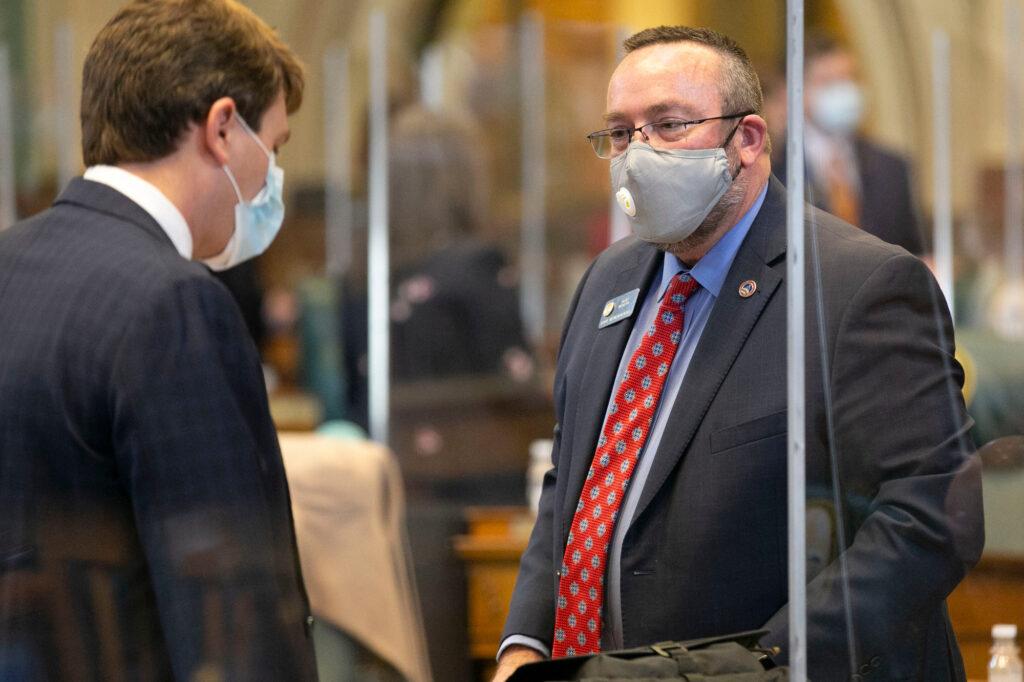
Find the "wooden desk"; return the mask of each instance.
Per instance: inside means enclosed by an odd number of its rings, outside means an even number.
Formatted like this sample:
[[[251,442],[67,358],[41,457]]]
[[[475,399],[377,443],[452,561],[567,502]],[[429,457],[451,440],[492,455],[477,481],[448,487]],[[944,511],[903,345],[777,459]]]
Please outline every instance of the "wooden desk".
[[[477,664],[481,679],[489,679],[519,567],[519,560],[526,547],[534,518],[526,508],[515,507],[467,508],[468,534],[453,538],[455,551],[465,566],[468,596],[468,620],[470,655]]]
[[[496,653],[519,565],[520,556],[525,549],[533,519],[524,508],[475,508],[468,510],[469,534],[454,538],[455,549],[466,568],[468,593],[470,656],[479,661],[492,661]],[[986,680],[992,624],[1002,622],[1024,626],[1024,557],[1014,556],[986,555],[950,596],[948,607],[970,679]]]
[[[950,615],[959,643],[969,679],[986,680],[989,649],[992,643],[991,628],[994,623],[1014,623],[1024,627],[1024,557],[1016,556],[986,555],[949,597],[948,604]]]

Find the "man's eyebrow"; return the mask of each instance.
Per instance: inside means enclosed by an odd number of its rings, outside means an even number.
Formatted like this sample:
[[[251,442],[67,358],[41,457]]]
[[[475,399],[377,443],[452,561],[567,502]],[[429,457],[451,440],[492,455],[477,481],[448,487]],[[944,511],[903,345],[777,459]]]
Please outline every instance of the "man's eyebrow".
[[[645,122],[649,122],[653,120],[657,117],[669,111],[677,111],[687,118],[691,118],[694,114],[694,110],[687,106],[676,102],[662,102],[653,105],[644,110]],[[607,126],[614,122],[624,121],[630,118],[624,113],[616,111],[607,112],[604,117]]]
[[[614,122],[618,122],[627,119],[627,117],[624,113],[615,111],[611,111],[604,114],[603,118],[606,125],[610,125]]]

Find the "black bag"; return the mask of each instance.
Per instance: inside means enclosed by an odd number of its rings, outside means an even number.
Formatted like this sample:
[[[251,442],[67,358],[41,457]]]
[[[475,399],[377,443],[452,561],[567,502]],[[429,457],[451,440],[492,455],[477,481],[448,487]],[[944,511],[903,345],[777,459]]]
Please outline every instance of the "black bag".
[[[665,642],[632,649],[537,662],[522,666],[510,677],[508,682],[556,682],[569,681],[590,682],[676,680],[728,682],[755,682],[788,680],[787,668],[774,667],[769,657],[771,652],[757,647],[757,642],[767,631],[751,631],[731,635],[679,642]]]

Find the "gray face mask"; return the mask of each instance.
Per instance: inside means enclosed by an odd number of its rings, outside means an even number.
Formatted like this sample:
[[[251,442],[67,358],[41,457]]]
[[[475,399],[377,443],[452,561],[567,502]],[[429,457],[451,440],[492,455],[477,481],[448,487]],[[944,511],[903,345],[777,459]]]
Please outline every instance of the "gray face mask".
[[[612,190],[620,207],[629,217],[632,230],[639,239],[653,243],[666,244],[678,242],[690,236],[701,224],[729,188],[734,178],[730,170],[725,148],[735,132],[735,127],[721,147],[696,150],[658,150],[643,142],[632,142],[626,151],[611,161]]]

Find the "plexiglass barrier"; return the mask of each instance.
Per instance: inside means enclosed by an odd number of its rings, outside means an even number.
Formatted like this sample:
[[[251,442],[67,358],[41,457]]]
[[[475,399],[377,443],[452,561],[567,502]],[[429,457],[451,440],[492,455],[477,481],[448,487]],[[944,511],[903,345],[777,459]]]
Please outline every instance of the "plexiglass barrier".
[[[995,623],[1024,623],[1024,416],[1024,286],[1020,279],[1024,163],[1017,133],[1021,103],[1018,2],[807,2],[797,33],[786,3],[654,2],[646,18],[616,3],[391,3],[381,7],[293,1],[248,3],[307,64],[307,98],[277,159],[286,172],[284,227],[265,255],[219,276],[243,312],[232,342],[259,358],[283,454],[322,678],[489,680],[503,643],[561,655],[763,630],[762,653],[793,667],[791,565],[799,556],[808,679],[984,679]],[[124,563],[140,513],[126,491],[122,516],[95,518],[77,506],[98,475],[90,463],[114,461],[116,439],[61,440],[80,467],[57,467],[24,431],[54,406],[26,401],[41,384],[26,373],[25,335],[29,274],[6,229],[0,240],[0,403],[0,679],[129,676],[154,637],[140,635],[129,604],[158,562]],[[11,97],[0,92],[3,167],[0,217],[34,215],[52,203],[79,157],[67,117],[77,118],[82,62],[96,31],[119,7],[113,0],[85,12],[83,3],[13,2],[0,9]],[[258,660],[244,646],[247,613],[277,613],[254,557],[267,530],[210,488],[197,504],[169,516],[160,551],[185,588],[196,619],[188,645],[215,675],[221,662]],[[704,25],[737,41],[749,63],[716,33],[677,33],[639,46],[623,41],[649,26]],[[42,512],[29,481],[63,471],[65,484]],[[244,482],[253,471],[226,457],[238,440],[209,446]],[[168,463],[149,472],[156,489],[179,482]],[[137,371],[166,387],[155,350]],[[787,454],[802,459],[804,486],[787,482]],[[802,520],[803,552],[788,552],[793,519]],[[57,343],[64,318],[52,312],[46,343]],[[112,465],[102,471],[114,491],[127,474]],[[277,462],[272,437],[251,447]],[[665,294],[680,273],[696,287]]]

